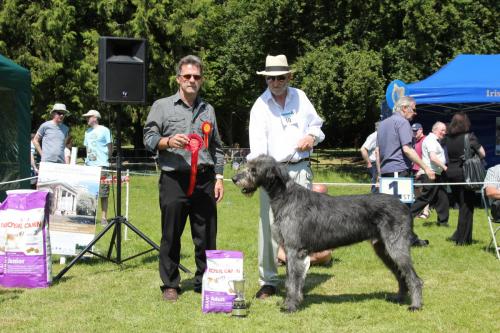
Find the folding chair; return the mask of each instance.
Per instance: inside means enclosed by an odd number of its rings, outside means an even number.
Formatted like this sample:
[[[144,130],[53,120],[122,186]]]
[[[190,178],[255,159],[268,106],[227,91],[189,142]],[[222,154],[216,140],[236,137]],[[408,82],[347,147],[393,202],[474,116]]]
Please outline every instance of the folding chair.
[[[485,210],[487,217],[489,227],[492,237],[492,239],[489,244],[487,248],[488,249],[490,248],[492,243],[493,243],[495,250],[497,258],[500,260],[500,247],[498,242],[497,241],[496,234],[500,229],[500,220],[496,220],[492,217],[491,212],[489,199],[486,195],[485,193],[485,189],[484,188],[481,192],[482,196],[482,199]]]

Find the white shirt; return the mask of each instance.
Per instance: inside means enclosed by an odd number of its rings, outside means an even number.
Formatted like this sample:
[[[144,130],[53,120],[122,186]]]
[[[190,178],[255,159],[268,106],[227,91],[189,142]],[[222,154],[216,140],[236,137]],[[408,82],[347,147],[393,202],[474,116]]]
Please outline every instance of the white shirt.
[[[323,141],[325,136],[321,129],[323,121],[318,115],[314,107],[302,90],[290,87],[288,87],[284,110],[274,99],[271,93],[268,89],[258,98],[251,109],[249,126],[250,148],[251,151],[247,157],[248,161],[262,154],[273,156],[279,162],[295,162],[310,156],[311,151],[307,151],[299,152],[296,150],[298,141],[308,134],[312,134],[317,138],[315,144]]]
[[[427,135],[422,144],[422,161],[434,171],[438,175],[442,174],[443,169],[430,160],[430,152],[434,152],[442,164],[446,164],[446,159],[443,147],[441,145],[438,141],[437,136],[432,132]]]
[[[368,153],[370,162],[375,162],[376,160],[375,150],[377,141],[377,133],[376,131],[369,135],[363,144],[362,147],[366,149]]]

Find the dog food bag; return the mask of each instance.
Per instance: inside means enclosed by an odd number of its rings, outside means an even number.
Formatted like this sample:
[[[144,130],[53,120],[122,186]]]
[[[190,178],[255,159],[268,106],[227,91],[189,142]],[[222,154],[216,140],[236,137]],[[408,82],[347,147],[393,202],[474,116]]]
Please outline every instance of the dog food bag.
[[[212,250],[206,251],[207,261],[207,268],[203,276],[202,285],[202,309],[203,313],[214,312],[226,312],[228,313],[232,311],[232,303],[236,296],[230,285],[230,281],[243,279],[243,253],[236,251]]]
[[[51,281],[51,257],[48,227],[48,211],[46,207],[49,192],[28,190],[7,191],[8,196],[0,206],[0,286],[8,287],[37,288],[49,287]]]

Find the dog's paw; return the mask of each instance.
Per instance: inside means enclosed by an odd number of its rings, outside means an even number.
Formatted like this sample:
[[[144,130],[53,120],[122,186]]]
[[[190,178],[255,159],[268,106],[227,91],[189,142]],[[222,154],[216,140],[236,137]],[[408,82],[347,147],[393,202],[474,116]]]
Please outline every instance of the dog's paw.
[[[408,309],[408,311],[413,312],[421,310],[421,306],[409,306]]]
[[[282,312],[291,313],[296,312],[298,309],[298,304],[295,302],[288,300],[284,300],[286,301],[282,304],[281,309]]]

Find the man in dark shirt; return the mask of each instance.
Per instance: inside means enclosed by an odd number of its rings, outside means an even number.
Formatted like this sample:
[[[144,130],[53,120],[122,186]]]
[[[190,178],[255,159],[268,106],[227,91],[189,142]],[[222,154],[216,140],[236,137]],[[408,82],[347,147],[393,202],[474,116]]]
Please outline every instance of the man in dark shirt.
[[[161,170],[159,196],[161,213],[162,233],[159,268],[162,285],[163,298],[168,301],[176,301],[180,290],[180,276],[178,267],[180,260],[180,241],[188,215],[189,217],[193,242],[195,246],[195,258],[197,269],[195,276],[194,288],[195,292],[201,292],[202,276],[206,268],[206,250],[216,249],[217,214],[216,203],[223,199],[223,176],[224,156],[213,107],[201,99],[198,93],[203,81],[203,65],[198,57],[190,55],[181,59],[177,67],[177,82],[180,90],[172,96],[155,101],[151,108],[144,129],[144,142],[147,149],[158,153]],[[191,140],[197,140],[192,134],[197,134],[203,139],[204,145],[199,151],[199,157],[197,162],[193,158],[196,154],[187,150],[188,146],[193,147]],[[194,179],[194,171],[191,167],[191,163],[197,163],[197,167],[194,189],[190,184]]]

